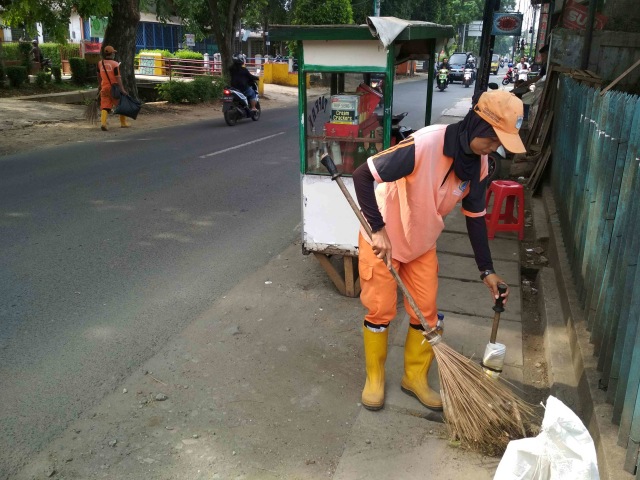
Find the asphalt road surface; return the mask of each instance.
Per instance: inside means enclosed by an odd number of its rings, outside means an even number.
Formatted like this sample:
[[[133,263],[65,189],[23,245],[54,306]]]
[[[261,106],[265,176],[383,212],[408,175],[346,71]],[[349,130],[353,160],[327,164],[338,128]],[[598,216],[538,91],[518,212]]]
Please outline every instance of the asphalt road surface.
[[[32,454],[65,429],[68,424],[115,389],[121,381],[249,273],[257,269],[299,237],[300,209],[297,107],[266,111],[259,122],[245,121],[230,129],[222,119],[132,134],[123,140],[80,143],[0,158],[0,478],[8,477]],[[424,123],[425,81],[397,84],[395,112],[410,111],[407,124],[417,129]],[[470,97],[473,91],[455,83],[443,93],[434,92],[433,118],[464,96]]]

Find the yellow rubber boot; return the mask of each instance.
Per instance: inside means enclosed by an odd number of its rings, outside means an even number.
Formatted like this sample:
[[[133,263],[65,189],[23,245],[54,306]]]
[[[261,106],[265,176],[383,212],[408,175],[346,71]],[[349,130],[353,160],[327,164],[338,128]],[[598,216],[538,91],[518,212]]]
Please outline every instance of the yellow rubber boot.
[[[120,115],[120,124],[121,128],[129,128],[129,126],[127,123],[126,118],[124,115]]]
[[[108,113],[110,113],[106,110],[101,110],[101,130],[106,131],[107,131],[107,125]]]
[[[429,387],[427,380],[429,370],[434,357],[433,347],[423,338],[422,331],[409,327],[405,343],[404,362],[404,374],[401,384],[402,391],[417,398],[423,405],[432,410],[438,411],[442,410],[442,401],[439,393]]]
[[[381,332],[373,332],[364,326],[363,333],[367,376],[362,395],[362,405],[369,410],[380,410],[384,405],[385,368],[384,367],[387,355],[388,328]]]

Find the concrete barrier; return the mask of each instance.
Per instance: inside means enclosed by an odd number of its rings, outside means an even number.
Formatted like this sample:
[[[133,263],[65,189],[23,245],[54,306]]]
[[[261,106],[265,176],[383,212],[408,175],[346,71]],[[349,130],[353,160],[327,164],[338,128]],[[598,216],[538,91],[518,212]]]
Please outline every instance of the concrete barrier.
[[[266,63],[264,66],[264,83],[271,84],[277,84],[279,85],[297,87],[298,85],[298,73],[289,73],[289,65],[286,63]],[[309,87],[309,81],[307,78],[307,87]]]

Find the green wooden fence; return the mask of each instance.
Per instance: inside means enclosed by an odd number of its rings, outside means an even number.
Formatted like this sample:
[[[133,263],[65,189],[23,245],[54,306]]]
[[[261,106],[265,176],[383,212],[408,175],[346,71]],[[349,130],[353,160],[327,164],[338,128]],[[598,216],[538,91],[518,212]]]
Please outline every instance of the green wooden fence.
[[[552,186],[578,295],[584,311],[602,378],[602,387],[606,388],[608,401],[613,404],[613,423],[619,425],[618,444],[627,448],[626,470],[640,476],[638,453],[640,442],[640,288],[640,274],[637,270],[640,236],[640,97],[612,91],[601,96],[599,90],[584,86],[565,76],[560,79],[558,95],[554,108]]]

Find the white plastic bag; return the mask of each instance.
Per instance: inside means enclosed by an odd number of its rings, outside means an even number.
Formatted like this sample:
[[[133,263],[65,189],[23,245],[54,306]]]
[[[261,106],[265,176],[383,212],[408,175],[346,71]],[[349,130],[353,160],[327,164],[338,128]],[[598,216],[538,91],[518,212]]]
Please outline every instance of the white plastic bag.
[[[599,480],[596,452],[592,438],[581,420],[562,402],[553,396],[549,396],[540,434],[536,437],[510,441],[495,474],[494,480]]]

